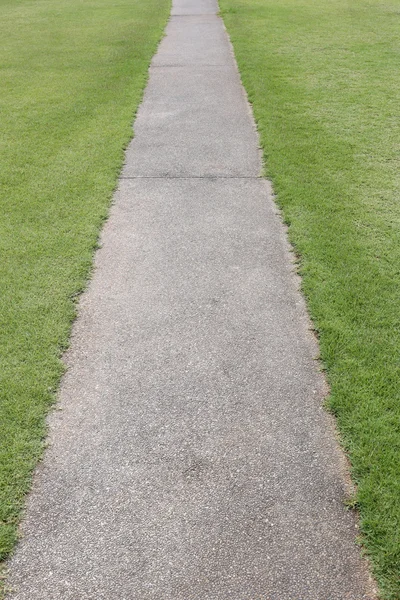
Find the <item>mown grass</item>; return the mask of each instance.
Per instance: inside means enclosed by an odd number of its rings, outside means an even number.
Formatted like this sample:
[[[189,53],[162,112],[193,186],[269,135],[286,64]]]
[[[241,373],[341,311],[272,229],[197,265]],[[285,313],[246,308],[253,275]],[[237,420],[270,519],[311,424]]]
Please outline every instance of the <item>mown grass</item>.
[[[163,31],[169,12],[170,0],[5,0],[0,0],[0,183],[1,187],[0,250],[0,558],[5,558],[14,546],[18,520],[33,469],[42,452],[45,433],[44,417],[54,398],[54,393],[63,370],[59,355],[67,345],[71,323],[75,314],[75,298],[83,288],[89,273],[101,223],[105,217],[123,158],[123,149],[131,137],[131,124],[147,79],[148,65]]]
[[[400,208],[400,3],[390,0],[220,0],[222,14],[233,43],[243,81],[253,107],[263,145],[267,175],[271,178],[300,261],[303,287],[316,328],[320,335],[321,353],[331,388],[329,404],[336,417],[343,440],[351,460],[353,477],[358,486],[357,502],[361,517],[362,540],[372,561],[383,599],[400,600]]]

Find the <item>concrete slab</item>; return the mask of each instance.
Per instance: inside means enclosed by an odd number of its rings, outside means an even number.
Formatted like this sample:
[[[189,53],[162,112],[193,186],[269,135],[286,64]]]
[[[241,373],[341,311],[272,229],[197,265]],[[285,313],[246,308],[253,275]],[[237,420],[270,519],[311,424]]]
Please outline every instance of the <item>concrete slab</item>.
[[[256,131],[251,122],[246,99],[238,83],[238,77],[231,58],[231,65],[227,67],[174,67],[152,68],[144,102],[139,110],[135,123],[135,137],[126,154],[126,162],[122,177],[188,176],[193,177],[227,176],[246,177],[259,175],[261,167]]]
[[[321,407],[326,385],[314,359],[317,349],[293,271],[286,239],[265,181],[257,177],[260,167],[257,138],[232,57],[226,64],[229,42],[219,52],[225,29],[217,18],[214,59],[224,67],[198,65],[202,31],[196,15],[191,26],[185,16],[168,28],[170,40],[161,46],[152,67],[149,85],[135,125],[136,136],[127,153],[127,163],[96,259],[94,276],[82,300],[67,359],[69,369],[61,387],[59,409],[50,418],[50,446],[36,476],[22,529],[24,536],[10,565],[13,600],[354,600],[373,599],[374,590],[354,539],[358,529],[352,514],[343,507],[346,481],[345,460],[336,442],[332,422]],[[177,0],[175,11],[218,10],[211,1]],[[174,57],[183,64],[190,54],[193,66],[159,67]],[[214,23],[207,31],[208,43],[212,45]],[[187,53],[189,26],[194,50]]]
[[[152,67],[171,66],[190,66],[193,71],[196,66],[227,66],[232,68],[232,60],[231,49],[226,43],[226,34],[221,26],[220,19],[215,15],[206,15],[172,17],[166,29],[166,36],[161,42],[159,51],[154,58]]]
[[[171,14],[172,16],[181,15],[189,15],[210,14],[214,15],[218,12],[218,8],[215,0],[174,0],[173,2]]]

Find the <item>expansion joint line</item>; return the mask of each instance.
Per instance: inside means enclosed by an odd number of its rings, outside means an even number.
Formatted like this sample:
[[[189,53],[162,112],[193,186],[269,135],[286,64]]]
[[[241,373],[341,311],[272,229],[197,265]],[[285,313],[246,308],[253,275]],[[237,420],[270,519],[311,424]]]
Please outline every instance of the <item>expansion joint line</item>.
[[[118,179],[123,180],[150,179],[168,179],[172,180],[179,179],[212,180],[222,179],[224,180],[228,179],[243,180],[259,180],[264,178],[261,176],[221,176],[215,175],[217,176],[122,176]]]

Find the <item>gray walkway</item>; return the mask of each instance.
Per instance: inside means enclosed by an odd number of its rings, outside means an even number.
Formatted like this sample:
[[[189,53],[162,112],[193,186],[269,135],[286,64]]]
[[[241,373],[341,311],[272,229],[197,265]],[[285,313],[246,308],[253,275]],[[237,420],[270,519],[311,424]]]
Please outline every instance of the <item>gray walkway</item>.
[[[152,64],[150,82],[135,125],[136,136],[127,153],[127,162],[97,257],[95,275],[83,299],[68,358],[70,368],[61,388],[60,409],[51,417],[51,446],[37,475],[24,524],[24,537],[11,564],[12,599],[27,600],[359,600],[372,597],[365,568],[354,542],[356,530],[352,514],[344,510],[345,470],[328,415],[321,408],[325,384],[312,357],[317,353],[292,268],[284,234],[265,182],[258,178],[260,167],[257,138],[216,4],[211,0],[176,0],[167,33]]]

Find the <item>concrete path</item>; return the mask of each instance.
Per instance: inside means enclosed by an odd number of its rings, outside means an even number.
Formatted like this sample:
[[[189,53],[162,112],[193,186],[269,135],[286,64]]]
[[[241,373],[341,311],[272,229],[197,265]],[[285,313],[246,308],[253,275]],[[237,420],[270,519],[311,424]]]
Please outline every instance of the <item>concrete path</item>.
[[[296,282],[285,237],[265,180],[261,180],[257,137],[215,0],[175,0],[172,19],[154,61],[145,98],[135,124],[136,136],[127,153],[127,162],[97,257],[95,275],[82,301],[68,357],[69,370],[61,388],[60,409],[51,416],[50,447],[38,471],[23,527],[24,537],[10,566],[14,600],[359,600],[374,597],[366,569],[355,546],[356,526],[352,515],[341,503],[346,492],[344,459],[337,447],[331,421],[321,407],[325,386],[313,357],[317,351]]]

